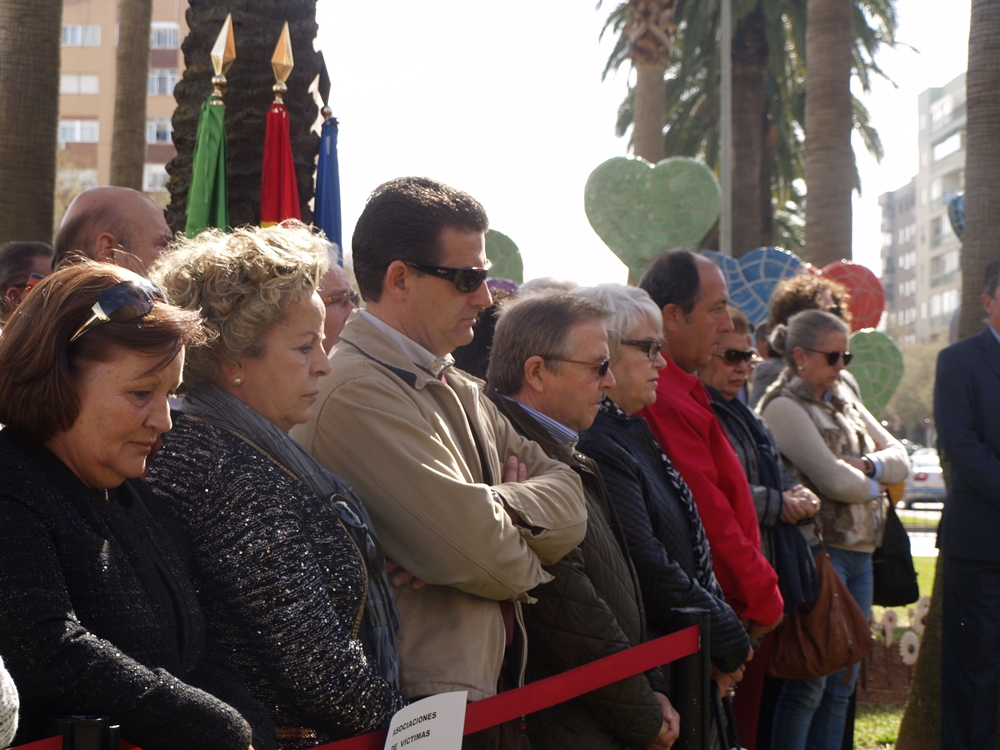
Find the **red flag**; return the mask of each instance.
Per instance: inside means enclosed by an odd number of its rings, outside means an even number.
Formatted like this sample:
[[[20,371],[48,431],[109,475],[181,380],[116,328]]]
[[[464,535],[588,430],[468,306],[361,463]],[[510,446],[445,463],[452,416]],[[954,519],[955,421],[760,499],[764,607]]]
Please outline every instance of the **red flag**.
[[[261,185],[261,226],[272,226],[288,219],[301,219],[301,215],[294,163],[290,142],[288,110],[284,104],[276,102],[271,105],[267,118]]]

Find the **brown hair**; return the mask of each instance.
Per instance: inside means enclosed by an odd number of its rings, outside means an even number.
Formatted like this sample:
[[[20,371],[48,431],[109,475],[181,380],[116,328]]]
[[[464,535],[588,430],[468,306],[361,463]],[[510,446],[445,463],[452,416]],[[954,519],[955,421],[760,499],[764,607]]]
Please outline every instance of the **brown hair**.
[[[545,366],[552,371],[558,371],[562,363],[548,358],[574,356],[565,349],[574,328],[594,320],[604,323],[608,315],[607,310],[597,301],[570,293],[555,291],[542,291],[514,300],[502,307],[496,327],[487,375],[488,386],[499,394],[508,395],[519,393],[524,383],[524,363],[533,356],[541,356],[547,360]]]
[[[769,321],[772,330],[781,324],[787,324],[796,313],[806,310],[823,309],[820,299],[824,290],[830,294],[836,309],[825,310],[849,323],[852,318],[848,308],[851,297],[845,286],[835,281],[805,271],[794,276],[781,280],[775,287],[770,300],[771,313]]]
[[[441,235],[446,227],[466,232],[485,233],[488,228],[488,218],[481,204],[469,195],[433,179],[418,177],[402,177],[383,184],[373,192],[356,224],[352,240],[354,270],[361,295],[366,302],[379,302],[387,269],[396,260],[412,263],[437,264],[442,254]]]
[[[738,334],[747,335],[752,334],[750,322],[742,310],[732,305],[728,305],[728,309],[734,325],[734,332]]]
[[[13,314],[0,339],[0,421],[30,440],[42,442],[72,426],[80,412],[78,382],[87,363],[110,361],[126,350],[160,357],[150,372],[156,372],[166,367],[186,345],[201,343],[206,336],[199,314],[157,301],[147,315],[125,323],[107,322],[92,327],[70,345],[68,340],[90,316],[92,308],[101,292],[122,281],[148,283],[141,277],[117,266],[87,261],[67,267],[49,276],[35,287]]]

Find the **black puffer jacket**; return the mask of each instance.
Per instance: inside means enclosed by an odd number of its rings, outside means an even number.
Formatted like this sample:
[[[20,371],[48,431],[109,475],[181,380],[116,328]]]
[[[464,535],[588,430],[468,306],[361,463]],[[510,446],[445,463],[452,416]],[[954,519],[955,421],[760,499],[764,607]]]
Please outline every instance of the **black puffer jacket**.
[[[732,672],[742,664],[750,649],[749,637],[735,612],[721,599],[710,593],[697,581],[689,524],[683,506],[663,468],[661,451],[644,419],[637,417],[621,417],[601,410],[591,428],[581,434],[580,449],[596,461],[626,533],[630,554],[640,580],[650,638],[673,631],[671,610],[682,607],[700,607],[710,610],[711,654],[713,662],[724,672]]]
[[[587,533],[582,543],[556,564],[545,568],[556,579],[531,591],[537,602],[522,608],[529,643],[526,682],[536,681],[621,651],[647,640],[639,583],[625,551],[626,543],[619,521],[610,503],[594,461],[558,442],[519,404],[491,394],[501,413],[508,418],[520,434],[539,443],[550,456],[571,466],[582,479],[588,507]],[[644,748],[655,739],[662,725],[662,711],[652,691],[666,692],[668,685],[660,669],[613,684],[528,717],[528,730],[533,750],[618,750],[622,748]]]
[[[21,718],[16,745],[45,738],[47,718],[75,714],[107,715],[122,727],[122,738],[147,750],[246,750],[251,742],[251,728],[241,714],[254,725],[252,741],[257,750],[276,748],[271,721],[207,637],[205,624],[187,571],[185,539],[174,518],[139,481],[129,481],[109,492],[89,490],[54,454],[6,429],[0,434],[0,650],[21,696]]]

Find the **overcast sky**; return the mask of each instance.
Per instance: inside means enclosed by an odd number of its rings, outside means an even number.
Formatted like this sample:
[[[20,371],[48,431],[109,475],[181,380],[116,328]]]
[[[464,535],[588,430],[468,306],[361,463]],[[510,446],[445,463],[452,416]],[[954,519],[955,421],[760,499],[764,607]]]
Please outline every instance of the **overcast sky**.
[[[406,174],[435,177],[472,194],[486,206],[492,227],[507,234],[519,245],[525,262],[525,278],[554,274],[586,284],[627,279],[625,268],[591,229],[583,209],[583,189],[589,173],[606,158],[627,153],[627,140],[614,137],[616,111],[626,91],[626,74],[600,82],[612,39],[597,40],[612,0],[596,11],[594,0],[381,0],[377,14],[368,2],[317,2],[320,39],[332,80],[331,105],[340,123],[340,159],[346,246],[369,191],[386,180]],[[883,52],[879,61],[899,87],[878,80],[872,95],[864,97],[887,153],[880,166],[855,141],[864,195],[855,199],[854,257],[879,272],[880,241],[878,194],[903,186],[917,170],[917,95],[926,88],[945,84],[966,68],[970,0],[899,2],[899,39],[915,47]]]

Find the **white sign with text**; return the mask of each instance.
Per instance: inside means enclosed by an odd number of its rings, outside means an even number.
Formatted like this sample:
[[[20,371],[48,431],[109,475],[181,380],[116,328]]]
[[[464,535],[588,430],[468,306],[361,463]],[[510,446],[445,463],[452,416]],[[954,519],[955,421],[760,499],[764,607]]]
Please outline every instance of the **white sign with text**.
[[[431,696],[403,708],[394,715],[389,728],[384,750],[461,750],[467,700],[467,691],[457,691]]]

